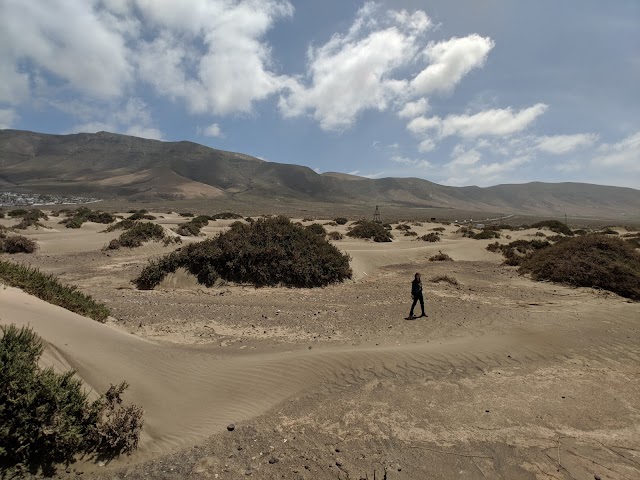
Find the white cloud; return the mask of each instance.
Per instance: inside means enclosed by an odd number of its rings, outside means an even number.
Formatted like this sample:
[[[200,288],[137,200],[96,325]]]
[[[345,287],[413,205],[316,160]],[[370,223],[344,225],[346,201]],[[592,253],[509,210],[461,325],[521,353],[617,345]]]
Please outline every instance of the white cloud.
[[[113,97],[121,94],[125,86],[131,82],[134,70],[128,59],[130,55],[125,39],[114,27],[113,22],[107,21],[94,6],[94,2],[82,0],[68,0],[26,1],[8,0],[0,3],[0,55],[0,65],[4,86],[0,91],[0,100],[8,101],[7,95],[24,96],[28,90],[28,75],[17,70],[16,66],[26,61],[52,74],[81,92],[102,97]]]
[[[10,128],[17,119],[17,113],[12,109],[0,109],[0,129],[6,129]]]
[[[453,167],[464,166],[470,166],[476,164],[481,160],[482,156],[476,149],[465,150],[461,145],[457,145],[452,152],[453,159],[448,165]]]
[[[361,176],[367,178],[373,179],[382,177],[382,174],[383,176],[385,172],[384,171],[380,171],[378,172],[360,175]]]
[[[311,84],[307,87],[300,83],[291,86],[289,93],[281,97],[279,104],[281,112],[288,117],[298,116],[310,112],[325,130],[338,130],[351,126],[362,111],[370,109],[385,110],[392,99],[396,98],[406,89],[407,81],[393,79],[390,74],[396,69],[408,63],[417,51],[416,38],[413,31],[402,30],[402,25],[392,25],[382,28],[371,30],[371,25],[379,26],[371,17],[374,12],[370,4],[366,4],[360,11],[354,23],[346,35],[335,34],[323,47],[309,49],[308,76]]]
[[[425,113],[428,109],[428,99],[413,99],[436,90],[450,91],[470,70],[481,66],[493,44],[492,40],[475,35],[427,45],[424,36],[432,24],[425,12],[388,11],[386,16],[377,16],[375,4],[367,3],[359,12],[353,24],[345,34],[335,34],[326,44],[309,50],[307,77],[297,79],[280,98],[279,107],[284,116],[291,117],[309,114],[326,130],[339,130],[351,127],[362,112],[368,110],[386,110],[390,104],[401,105],[398,115],[402,118],[411,118]],[[404,78],[393,77],[402,69],[407,69],[417,64],[422,69],[412,81],[410,74],[404,74]],[[418,56],[422,49],[424,55]]]
[[[431,163],[426,160],[416,159],[396,155],[391,157],[391,161],[399,164],[413,167],[418,168],[428,168],[432,166]]]
[[[537,148],[544,152],[558,155],[568,153],[578,148],[590,146],[594,144],[598,137],[596,134],[577,134],[573,135],[566,135],[544,136],[537,138]]]
[[[489,52],[494,46],[494,42],[489,38],[475,34],[460,38],[455,37],[445,41],[429,44],[424,52],[425,57],[430,61],[430,65],[417,75],[411,82],[412,90],[420,95],[431,93],[436,91],[449,92],[460,82],[463,77],[473,69],[481,67],[484,63]]]
[[[630,172],[635,173],[640,172],[640,132],[630,135],[619,142],[611,144],[602,144],[598,149],[599,155],[593,158],[591,162],[592,166],[609,169],[616,169],[614,173],[621,174],[619,173]]]
[[[432,151],[436,148],[436,144],[434,140],[429,138],[428,138],[421,141],[418,146],[418,151],[422,153],[426,153]]]
[[[405,104],[403,108],[397,113],[400,118],[407,118],[412,119],[416,117],[420,116],[427,112],[429,108],[429,104],[427,98],[421,98],[418,100],[413,102],[409,102]]]
[[[511,108],[486,110],[475,114],[450,115],[444,118],[436,117],[419,117],[412,120],[407,126],[409,130],[416,134],[430,130],[436,130],[440,138],[456,135],[465,138],[473,138],[483,136],[503,136],[522,131],[534,122],[536,118],[545,112],[549,106],[539,103],[531,107],[523,109],[518,112],[513,112]]]
[[[153,126],[153,120],[146,103],[137,98],[129,98],[124,104],[109,104],[109,108],[105,108],[104,105],[80,104],[73,104],[71,108],[80,112],[84,118],[90,117],[94,120],[82,122],[71,127],[66,133],[86,132],[93,133],[100,131],[106,131],[146,138],[163,140],[164,136],[160,130]]]
[[[160,140],[164,140],[163,134],[159,129],[151,127],[147,127],[135,125],[128,128],[125,132],[128,135],[144,138],[151,139]]]
[[[199,135],[203,135],[213,137],[223,138],[224,135],[218,123],[213,123],[207,127],[203,128],[198,127],[197,132]]]

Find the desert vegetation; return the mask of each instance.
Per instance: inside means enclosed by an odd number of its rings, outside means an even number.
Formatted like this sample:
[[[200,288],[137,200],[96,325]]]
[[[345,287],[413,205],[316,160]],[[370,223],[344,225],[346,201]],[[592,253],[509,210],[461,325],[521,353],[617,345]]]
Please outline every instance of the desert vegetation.
[[[42,369],[37,365],[44,350],[42,340],[31,330],[10,325],[1,327],[0,350],[0,370],[3,380],[0,384],[0,473],[4,476],[22,478],[26,473],[51,475],[55,472],[57,464],[70,464],[78,454],[94,454],[99,458],[113,458],[121,454],[129,454],[137,448],[142,425],[143,410],[137,405],[122,406],[122,394],[129,385],[125,383],[111,387],[95,401],[91,403],[81,381],[74,377],[74,371],[58,374],[52,368]]]
[[[154,220],[157,218],[154,216],[149,214],[147,210],[145,209],[142,209],[138,210],[130,210],[128,213],[132,214],[126,219],[133,220]]]
[[[195,275],[199,283],[210,286],[220,279],[259,286],[278,285],[293,287],[318,287],[339,282],[351,277],[348,256],[342,253],[322,236],[314,234],[309,230],[293,223],[285,217],[275,217],[267,219],[260,219],[252,224],[239,223],[214,238],[191,244],[150,263],[133,282],[141,289],[151,289],[158,285],[167,274],[182,268]]]
[[[458,280],[454,277],[447,275],[439,275],[430,279],[430,282],[435,283],[445,282],[454,286],[459,286],[459,284]]]
[[[345,225],[348,221],[348,219],[344,217],[338,217],[334,219],[334,220],[337,225]]]
[[[69,210],[67,217],[59,222],[60,224],[64,224],[66,228],[80,228],[84,222],[91,222],[104,224],[108,224],[112,223],[116,220],[115,216],[107,212],[99,211],[94,211],[86,207],[80,207],[71,213]]]
[[[501,252],[505,258],[505,265],[517,266],[520,265],[524,259],[534,251],[549,247],[552,244],[548,241],[535,239],[530,241],[526,240],[517,240],[505,245],[498,242],[490,244],[486,247],[487,250],[493,252]]]
[[[48,217],[45,213],[38,209],[15,209],[8,212],[8,216],[12,218],[21,218],[21,221],[17,224],[12,227],[18,229],[26,229],[32,226],[35,227],[43,227],[44,225],[40,223],[41,218],[42,219],[47,221]]]
[[[573,231],[565,224],[557,220],[545,220],[533,224],[528,227],[531,228],[535,228],[539,229],[546,228],[557,234],[563,234],[569,236],[573,236]]]
[[[210,217],[205,215],[201,215],[191,219],[190,221],[179,224],[175,231],[177,233],[182,236],[196,236],[200,235],[201,228],[208,225]]]
[[[618,238],[595,234],[570,239],[532,252],[521,261],[521,272],[530,273],[533,279],[549,281],[575,286],[600,288],[637,301],[640,300],[640,255],[627,243]]]
[[[151,241],[164,241],[167,245],[175,239],[166,235],[164,228],[160,225],[149,222],[135,222],[132,226],[124,231],[118,238],[111,241],[106,248],[110,250],[118,249],[123,247],[128,248],[134,248],[142,246],[144,242]]]
[[[429,261],[453,261],[452,256],[451,258],[448,254],[441,252],[443,251],[438,251],[438,253],[434,255],[429,258]]]
[[[375,242],[391,242],[394,236],[382,224],[370,221],[361,220],[348,231],[347,236],[355,238],[371,239]]]
[[[106,306],[97,302],[90,296],[78,291],[75,286],[62,285],[55,276],[42,273],[38,269],[6,261],[0,261],[0,282],[10,286],[19,288],[26,292],[52,304],[65,308],[71,311],[104,323],[110,313]]]
[[[437,242],[441,241],[441,240],[440,236],[436,233],[435,232],[431,232],[431,233],[420,236],[418,239],[426,242]]]
[[[343,239],[344,238],[343,234],[337,231],[332,231],[327,234],[329,239],[331,240],[338,241]]]
[[[327,233],[326,229],[320,224],[316,223],[307,226],[306,229],[312,233],[316,235],[325,236]]]
[[[7,253],[11,254],[20,253],[31,253],[35,252],[38,246],[36,242],[29,238],[21,235],[8,235],[0,231],[0,253]]]

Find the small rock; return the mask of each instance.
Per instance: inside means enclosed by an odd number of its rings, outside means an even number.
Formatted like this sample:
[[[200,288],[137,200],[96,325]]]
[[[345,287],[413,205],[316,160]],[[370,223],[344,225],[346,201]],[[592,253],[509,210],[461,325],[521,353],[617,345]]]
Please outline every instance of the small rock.
[[[338,460],[338,461],[335,462],[336,466],[341,467],[343,466],[343,463],[342,462]]]
[[[599,474],[595,474],[594,477],[595,480],[601,480],[601,476]]]
[[[275,457],[271,457],[268,461],[269,464],[275,464],[279,462],[279,459]]]
[[[227,430],[230,432],[234,431],[235,429],[235,424],[232,423],[227,426]]]

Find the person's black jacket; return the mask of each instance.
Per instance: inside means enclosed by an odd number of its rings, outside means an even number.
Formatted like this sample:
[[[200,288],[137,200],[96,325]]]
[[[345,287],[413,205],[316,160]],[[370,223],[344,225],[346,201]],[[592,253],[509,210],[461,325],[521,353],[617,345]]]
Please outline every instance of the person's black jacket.
[[[422,295],[422,285],[420,280],[414,279],[412,282],[412,292],[411,290],[412,297],[418,297]]]

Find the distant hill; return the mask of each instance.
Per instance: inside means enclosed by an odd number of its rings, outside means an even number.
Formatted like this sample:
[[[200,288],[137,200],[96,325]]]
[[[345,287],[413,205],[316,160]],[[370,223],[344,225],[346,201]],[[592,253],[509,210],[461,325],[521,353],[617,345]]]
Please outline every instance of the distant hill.
[[[104,132],[92,134],[53,135],[14,130],[0,130],[0,191],[12,191],[83,195],[108,199],[127,199],[136,200],[229,197],[237,201],[253,201],[257,198],[294,200],[353,205],[380,204],[411,207],[431,207],[539,215],[595,215],[609,217],[640,213],[640,191],[636,189],[576,183],[535,183],[486,187],[448,187],[417,178],[390,178],[372,179],[339,173],[318,174],[308,167],[263,161],[247,155],[214,149],[190,142],[164,142]]]

